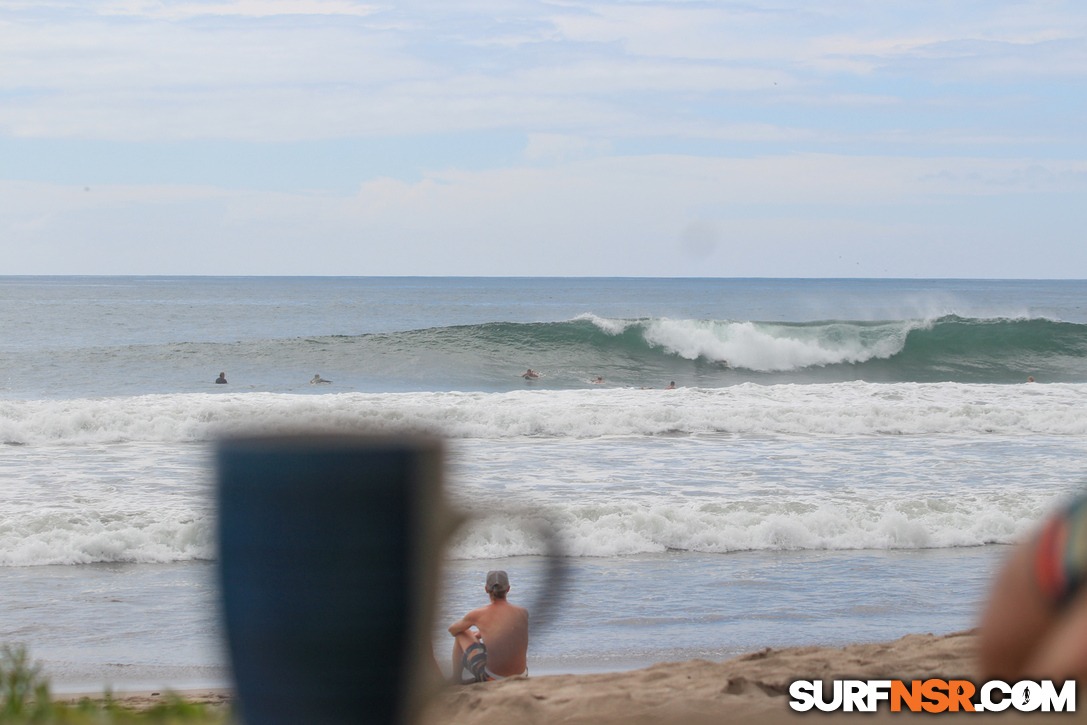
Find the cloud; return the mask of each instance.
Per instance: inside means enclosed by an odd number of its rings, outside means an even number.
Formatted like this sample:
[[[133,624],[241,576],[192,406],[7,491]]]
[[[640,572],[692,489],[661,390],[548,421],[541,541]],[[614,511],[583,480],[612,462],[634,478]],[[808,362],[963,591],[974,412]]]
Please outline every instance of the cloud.
[[[1087,70],[1087,21],[1071,4],[1043,2],[1028,14],[1011,2],[911,11],[887,4],[758,2],[741,4],[592,2],[446,4],[420,1],[389,4],[343,0],[245,0],[197,2],[122,1],[25,3],[0,0],[0,132],[8,136],[162,140],[198,138],[269,141],[495,130],[594,137],[620,136],[727,137],[715,128],[792,128],[792,140],[824,138],[827,126],[851,126],[858,109],[868,109],[868,124],[890,124],[879,108],[929,106],[943,94],[934,84],[984,82],[954,93],[963,109],[990,107],[993,95],[1023,96],[1024,88],[1004,86],[1034,80],[1076,84]],[[798,111],[817,106],[837,115],[819,118],[822,128],[800,128]],[[1045,99],[1034,98],[1029,121],[1045,123]],[[977,139],[1016,136],[1016,128],[975,132]],[[993,118],[987,123],[1026,124],[1021,120]]]
[[[610,148],[610,144],[607,140],[590,139],[582,137],[558,134],[529,134],[527,146],[524,153],[526,159],[532,161],[549,160],[566,161],[591,155],[595,156],[607,152]]]
[[[1087,69],[1087,14],[1072,2],[860,3],[849,1],[749,0],[730,2],[474,0],[470,3],[327,0],[0,0],[0,152],[10,150],[0,187],[0,229],[7,271],[46,273],[661,274],[758,275],[882,273],[881,258],[902,274],[1084,276],[1083,212],[1067,201],[1085,192],[1081,85]],[[68,187],[58,182],[94,176],[97,163],[113,166],[98,178],[150,180],[146,186]],[[286,180],[248,191],[260,173],[231,174],[249,159]],[[1044,241],[1030,268],[1011,262],[1024,239]],[[348,189],[358,182],[359,194],[285,193],[283,188]],[[298,255],[317,240],[331,255]],[[19,177],[56,182],[28,186]],[[178,178],[208,184],[178,187]]]
[[[383,8],[379,5],[354,2],[350,0],[235,0],[231,2],[198,2],[170,4],[145,0],[112,0],[101,5],[97,11],[102,15],[140,16],[144,18],[178,20],[209,16],[228,16],[262,18],[286,15],[348,16],[363,17],[371,15]]]
[[[0,184],[0,225],[10,246],[5,258],[8,273],[347,274],[810,276],[872,274],[878,276],[967,276],[971,275],[1082,277],[1087,271],[1087,252],[1080,232],[1087,215],[1078,205],[1052,206],[1053,195],[1079,199],[1087,189],[1087,162],[1016,160],[864,158],[808,155],[749,159],[711,159],[671,156],[589,158],[544,167],[434,172],[415,184],[384,178],[362,184],[354,196],[240,192],[197,187],[63,187],[44,184]],[[1031,234],[1033,254],[1025,260],[1019,252],[1025,232]],[[319,243],[321,255],[304,253]]]

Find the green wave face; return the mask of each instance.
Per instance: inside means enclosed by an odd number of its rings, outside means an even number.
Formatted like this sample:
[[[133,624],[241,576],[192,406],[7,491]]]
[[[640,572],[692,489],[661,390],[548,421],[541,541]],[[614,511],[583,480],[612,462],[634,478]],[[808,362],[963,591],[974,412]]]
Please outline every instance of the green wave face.
[[[874,362],[870,367],[895,381],[1022,382],[1028,375],[1049,382],[1082,382],[1087,379],[1087,326],[1044,319],[999,319],[981,320],[947,316],[936,321],[932,325],[912,330],[902,351],[885,361]]]
[[[1029,375],[1046,382],[1087,382],[1087,326],[1043,319],[972,319],[949,316],[934,320],[836,321],[793,323],[652,319],[626,320],[602,319],[587,315],[570,321],[549,323],[495,323],[366,336],[364,346],[379,357],[408,358],[428,375],[448,375],[478,382],[511,376],[530,367],[541,373],[540,386],[580,387],[600,375],[608,384],[658,387],[680,377],[686,385],[716,386],[745,382],[817,382],[826,381],[1008,383],[1025,381]]]
[[[743,383],[900,382],[1020,383],[1032,376],[1039,382],[1087,382],[1087,325],[1041,319],[976,319],[948,316],[932,320],[845,321],[837,320],[797,323],[652,318],[627,320],[583,316],[562,322],[526,323],[497,322],[354,336],[326,336],[255,340],[230,343],[193,342],[77,349],[57,358],[45,382],[70,396],[72,390],[88,396],[116,394],[116,385],[103,385],[101,370],[130,370],[123,389],[132,394],[204,391],[219,370],[231,370],[231,382],[252,391],[317,392],[307,383],[316,373],[336,382],[335,390],[344,392],[471,391],[498,392],[530,388],[549,390],[619,387],[662,388],[672,381],[681,387],[713,388]],[[46,394],[36,356],[9,355],[7,391]],[[521,376],[530,367],[541,376],[527,382]]]

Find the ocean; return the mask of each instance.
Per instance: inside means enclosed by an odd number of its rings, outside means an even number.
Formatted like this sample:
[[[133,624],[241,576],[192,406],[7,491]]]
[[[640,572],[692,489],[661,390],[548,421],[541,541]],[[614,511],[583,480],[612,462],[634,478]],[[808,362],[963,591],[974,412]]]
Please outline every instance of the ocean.
[[[973,627],[1001,559],[1051,511],[1083,488],[1087,437],[1087,281],[663,279],[0,277],[0,643],[25,643],[60,689],[214,686],[229,683],[215,594],[211,451],[216,437],[256,426],[272,431],[313,423],[346,431],[424,429],[447,438],[449,496],[476,517],[449,545],[435,652],[444,664],[451,646],[443,627],[486,600],[482,582],[489,568],[510,571],[512,600],[538,611],[545,596],[560,603],[534,622],[529,665],[534,674],[614,670],[697,657],[720,659],[766,647],[881,641],[916,632],[944,633]],[[534,521],[552,524],[565,550],[566,587],[544,592],[547,561]]]

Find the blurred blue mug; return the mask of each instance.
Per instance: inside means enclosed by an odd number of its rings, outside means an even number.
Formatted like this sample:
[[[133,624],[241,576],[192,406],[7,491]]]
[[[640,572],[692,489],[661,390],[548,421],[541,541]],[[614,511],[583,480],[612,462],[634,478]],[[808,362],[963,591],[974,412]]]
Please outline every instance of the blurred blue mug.
[[[442,545],[463,519],[448,506],[442,494],[442,443],[433,437],[406,435],[299,434],[222,439],[217,452],[221,589],[229,649],[242,718],[247,725],[278,725],[411,722],[439,678],[430,646]]]

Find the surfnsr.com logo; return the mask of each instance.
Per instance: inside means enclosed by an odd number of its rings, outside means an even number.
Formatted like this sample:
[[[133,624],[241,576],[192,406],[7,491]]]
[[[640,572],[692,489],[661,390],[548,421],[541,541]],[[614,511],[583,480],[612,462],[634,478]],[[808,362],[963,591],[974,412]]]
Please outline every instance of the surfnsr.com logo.
[[[929,679],[906,682],[899,680],[833,680],[830,692],[824,697],[824,683],[819,680],[796,680],[789,686],[790,706],[795,711],[805,712],[815,708],[822,711],[873,712],[886,700],[892,713],[902,711],[939,713],[944,712],[998,712],[1012,708],[1021,712],[1075,712],[1075,680],[1067,680],[1058,688],[1052,680],[1031,681],[1025,680],[1010,684],[999,680],[991,680],[978,687],[968,680],[951,680]]]

